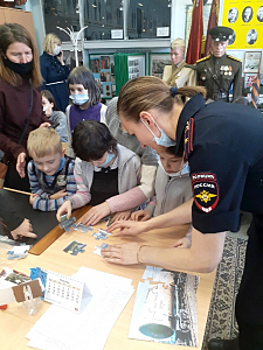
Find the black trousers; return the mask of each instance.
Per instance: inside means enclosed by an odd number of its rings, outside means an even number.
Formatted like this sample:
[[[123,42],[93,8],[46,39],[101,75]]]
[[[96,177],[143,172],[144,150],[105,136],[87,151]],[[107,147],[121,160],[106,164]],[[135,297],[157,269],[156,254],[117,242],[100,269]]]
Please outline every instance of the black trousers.
[[[249,236],[244,270],[239,292],[236,301],[236,317],[239,327],[239,338],[240,350],[263,350],[263,215],[254,215],[248,232]]]

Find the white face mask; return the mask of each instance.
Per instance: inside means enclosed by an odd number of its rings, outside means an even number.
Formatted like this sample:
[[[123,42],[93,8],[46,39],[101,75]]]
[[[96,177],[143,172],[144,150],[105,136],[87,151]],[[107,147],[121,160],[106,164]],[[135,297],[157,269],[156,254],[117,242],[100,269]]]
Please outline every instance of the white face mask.
[[[46,112],[48,108],[48,106],[44,106],[43,108],[43,112]]]
[[[60,54],[61,50],[61,46],[55,45],[54,50],[54,55],[56,56]]]
[[[156,136],[148,126],[142,119],[140,119],[141,121],[154,137],[153,140],[156,143],[161,146],[168,147],[174,146],[176,145],[176,141],[173,140],[168,137],[165,133],[158,125],[154,120],[152,117],[152,119],[159,130],[161,134],[161,136],[159,137]]]
[[[161,161],[159,159],[158,165],[159,163],[159,165],[166,175],[170,177],[174,177],[182,175],[189,174],[189,167],[187,162],[182,169],[177,172],[173,173],[168,173],[163,166]]]
[[[89,96],[87,92],[83,93],[85,94],[72,94],[69,96],[73,103],[77,105],[82,105],[87,102],[89,101]]]

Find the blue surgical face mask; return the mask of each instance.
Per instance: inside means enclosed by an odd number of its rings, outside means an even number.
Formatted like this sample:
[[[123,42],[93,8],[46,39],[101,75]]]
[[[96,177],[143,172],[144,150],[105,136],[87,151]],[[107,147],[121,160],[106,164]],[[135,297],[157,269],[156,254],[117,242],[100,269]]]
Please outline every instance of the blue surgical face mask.
[[[102,168],[106,166],[113,158],[114,157],[114,153],[109,153],[108,151],[107,157],[104,163],[99,165],[98,168]]]
[[[88,92],[83,93],[85,94],[73,94],[69,96],[73,103],[77,105],[82,105],[87,102],[89,101],[89,97]]]
[[[141,121],[145,126],[151,133],[154,136],[153,141],[157,143],[157,144],[161,146],[168,147],[174,146],[176,145],[176,141],[173,140],[168,137],[165,133],[158,125],[156,122],[156,121],[153,120],[155,124],[159,130],[161,134],[161,136],[159,137],[155,136],[153,132],[152,131],[142,119],[140,119]]]
[[[160,162],[160,159],[158,163],[161,168],[167,176],[172,177],[181,176],[187,174],[189,174],[189,167],[187,162],[182,169],[177,172],[173,173],[168,173],[164,167],[161,161]]]
[[[46,112],[48,108],[48,106],[44,106],[43,108],[43,112]]]
[[[61,46],[55,45],[54,50],[54,55],[56,56],[60,54],[61,50]]]

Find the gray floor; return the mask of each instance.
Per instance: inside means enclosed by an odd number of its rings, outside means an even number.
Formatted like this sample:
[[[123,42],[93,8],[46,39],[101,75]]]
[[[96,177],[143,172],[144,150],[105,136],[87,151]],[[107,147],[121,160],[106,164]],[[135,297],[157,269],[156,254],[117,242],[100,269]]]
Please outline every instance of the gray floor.
[[[228,236],[235,237],[239,237],[245,239],[247,239],[248,238],[247,233],[247,231],[249,227],[251,220],[251,214],[246,212],[242,212],[241,222],[240,229],[239,231],[234,233],[229,231],[227,233]]]

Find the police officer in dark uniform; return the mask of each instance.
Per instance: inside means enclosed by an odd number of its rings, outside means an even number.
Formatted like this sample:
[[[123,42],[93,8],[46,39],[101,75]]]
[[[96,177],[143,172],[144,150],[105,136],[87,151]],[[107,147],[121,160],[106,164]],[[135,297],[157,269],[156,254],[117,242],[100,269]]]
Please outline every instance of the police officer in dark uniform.
[[[154,229],[192,222],[192,247],[188,249],[174,250],[132,243],[108,247],[102,251],[103,257],[115,264],[128,265],[142,263],[160,266],[174,270],[182,270],[192,272],[209,272],[220,262],[226,230],[236,232],[239,227],[239,216],[240,210],[252,213],[253,217],[249,230],[249,234],[244,272],[236,304],[236,317],[239,327],[239,338],[233,341],[217,340],[210,341],[209,350],[263,350],[263,141],[262,137],[263,123],[262,114],[257,110],[238,104],[227,104],[221,100],[207,104],[199,92],[201,87],[170,88],[159,79],[154,77],[141,77],[128,82],[121,89],[118,102],[118,114],[126,131],[135,135],[144,145],[156,148],[163,141],[177,141],[175,155],[184,154],[189,163],[193,192],[193,201],[188,201],[170,212],[142,223],[131,221],[115,223],[108,229],[121,229],[119,235],[134,235]],[[184,107],[180,104],[181,98],[191,97]],[[151,133],[146,133],[146,129],[151,129]],[[157,136],[152,139],[152,133]]]
[[[194,198],[193,213],[193,226],[203,233],[221,232],[229,230],[234,232],[238,231],[240,210],[251,212],[254,216],[249,229],[249,238],[246,256],[246,261],[242,281],[236,303],[236,318],[239,326],[240,334],[239,338],[231,341],[213,339],[208,346],[208,350],[258,350],[263,349],[263,155],[263,144],[262,135],[263,119],[261,114],[253,109],[253,115],[250,107],[234,104],[228,105],[220,101],[208,104],[205,108],[205,101],[200,95],[196,95],[189,102],[181,114],[178,125],[176,138],[178,151],[184,144],[186,157],[190,165]],[[249,117],[252,124],[247,123]]]
[[[212,38],[212,50],[213,54],[201,59],[196,62],[197,78],[199,85],[205,86],[207,90],[207,99],[217,100],[221,99],[229,103],[229,93],[232,83],[233,85],[233,97],[232,102],[241,96],[241,87],[242,65],[241,61],[233,57],[226,54],[226,50],[229,40],[229,36],[233,34],[233,30],[227,27],[213,27],[209,32]]]

